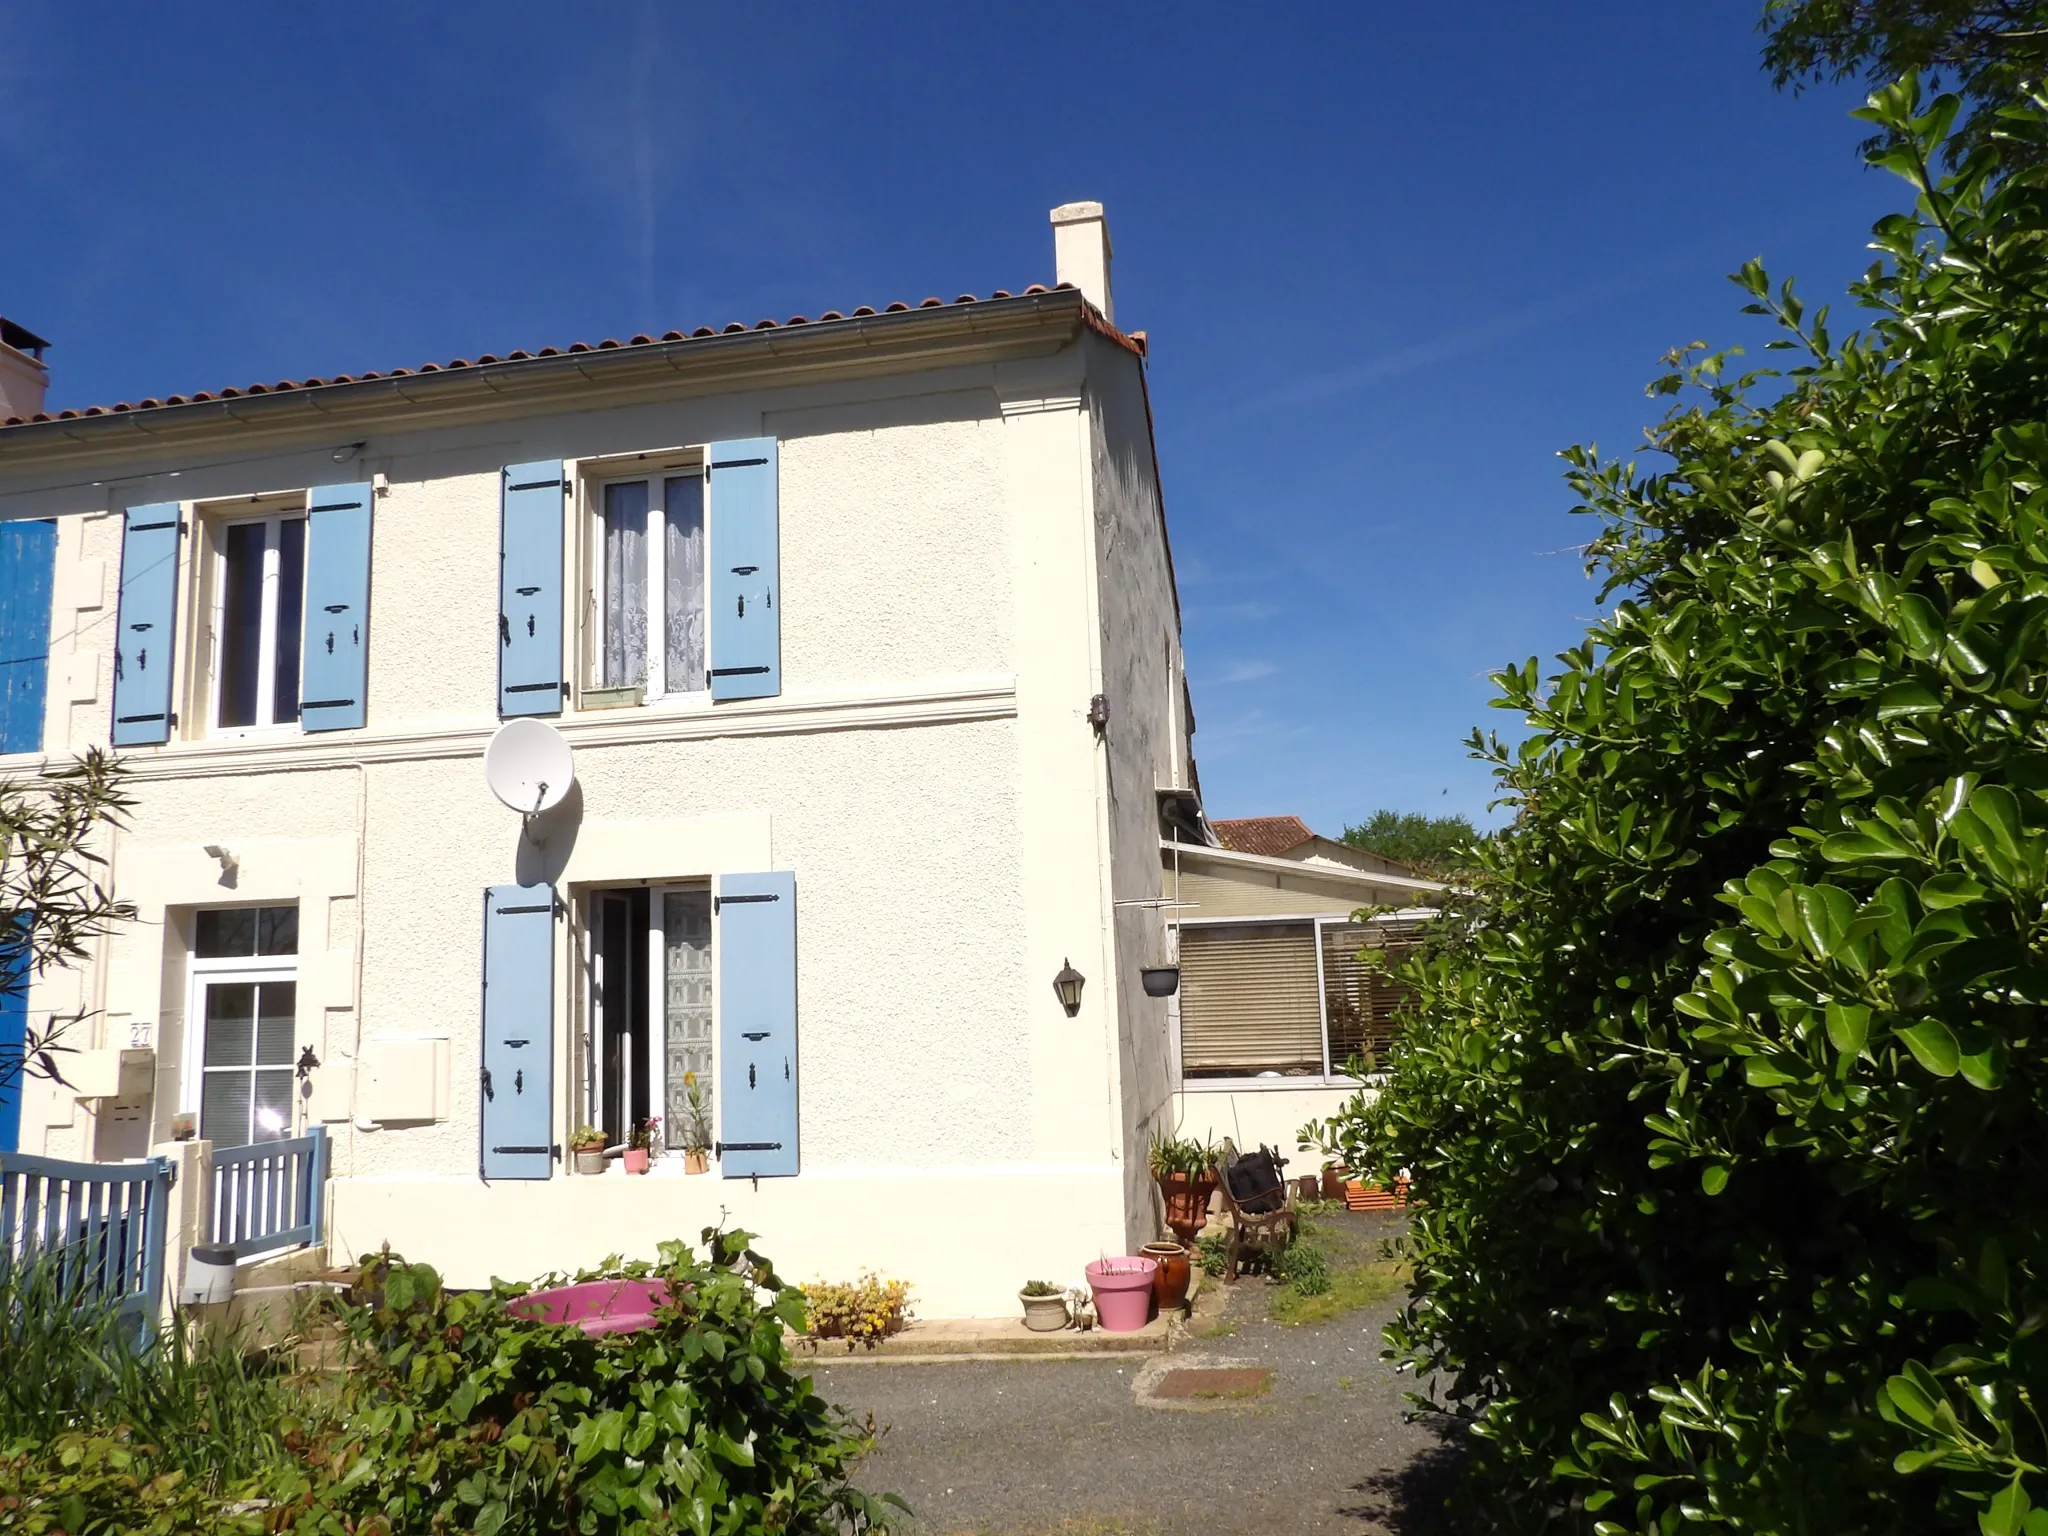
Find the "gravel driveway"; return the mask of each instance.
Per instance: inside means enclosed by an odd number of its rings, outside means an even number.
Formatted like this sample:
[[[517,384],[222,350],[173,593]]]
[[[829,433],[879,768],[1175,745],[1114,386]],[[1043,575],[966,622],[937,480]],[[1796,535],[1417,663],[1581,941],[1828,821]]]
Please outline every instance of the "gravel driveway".
[[[907,1529],[921,1536],[987,1533],[991,1536],[1225,1536],[1305,1536],[1329,1532],[1419,1535],[1440,1529],[1435,1512],[1456,1473],[1456,1457],[1431,1426],[1405,1420],[1403,1392],[1413,1384],[1379,1359],[1381,1329],[1399,1306],[1395,1296],[1321,1324],[1288,1327],[1267,1318],[1273,1282],[1250,1276],[1239,1282],[1222,1320],[1229,1330],[1171,1356],[1092,1360],[823,1365],[814,1374],[824,1396],[887,1427],[881,1448],[860,1479],[870,1490],[900,1493],[915,1511]],[[1148,1358],[1155,1379],[1164,1365],[1271,1368],[1271,1385],[1259,1396],[1174,1410],[1141,1402],[1132,1388]],[[1398,1219],[1340,1213],[1318,1218],[1333,1253],[1361,1254],[1398,1228]]]

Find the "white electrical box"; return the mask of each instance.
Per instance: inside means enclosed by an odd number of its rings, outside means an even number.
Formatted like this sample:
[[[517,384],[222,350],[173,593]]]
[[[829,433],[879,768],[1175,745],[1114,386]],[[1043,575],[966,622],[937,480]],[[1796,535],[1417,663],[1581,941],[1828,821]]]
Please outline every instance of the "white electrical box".
[[[78,1052],[60,1061],[59,1066],[75,1097],[84,1100],[133,1099],[148,1097],[154,1089],[155,1053],[152,1048],[105,1048]]]
[[[445,1037],[373,1037],[365,1042],[358,1074],[358,1119],[379,1122],[426,1122],[446,1119],[449,1111],[448,1090],[449,1043]]]

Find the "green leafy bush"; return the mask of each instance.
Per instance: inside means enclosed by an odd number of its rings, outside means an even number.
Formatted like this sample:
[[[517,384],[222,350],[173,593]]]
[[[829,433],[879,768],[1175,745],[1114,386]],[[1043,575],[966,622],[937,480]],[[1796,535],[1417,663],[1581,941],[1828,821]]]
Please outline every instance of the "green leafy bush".
[[[1217,1154],[1216,1148],[1197,1139],[1168,1137],[1153,1133],[1148,1150],[1148,1168],[1155,1178],[1178,1174],[1194,1179],[1213,1175]]]
[[[608,1264],[595,1276],[662,1277],[675,1300],[646,1330],[598,1337],[516,1316],[508,1305],[530,1287],[499,1285],[487,1292],[448,1292],[433,1269],[384,1255],[364,1267],[362,1304],[341,1309],[348,1336],[343,1376],[325,1384],[292,1381],[250,1364],[234,1344],[133,1352],[110,1318],[53,1290],[0,1296],[5,1362],[0,1379],[0,1532],[293,1532],[311,1536],[410,1536],[410,1532],[529,1536],[860,1532],[884,1528],[898,1500],[870,1498],[849,1483],[875,1432],[824,1402],[791,1366],[784,1333],[807,1325],[803,1293],[784,1286],[742,1233],[706,1230],[701,1261],[682,1243],[662,1243],[656,1264]],[[32,1383],[14,1371],[28,1357],[43,1375]]]
[[[1196,1243],[1196,1257],[1204,1273],[1211,1278],[1222,1276],[1227,1266],[1228,1237],[1227,1233],[1211,1233],[1198,1236]]]
[[[1876,226],[1880,262],[1854,290],[1866,329],[1843,338],[1751,263],[1738,279],[1795,355],[1786,373],[1733,376],[1725,356],[1685,356],[1655,390],[1682,398],[1653,435],[1670,466],[1654,474],[1573,449],[1570,481],[1605,526],[1590,556],[1619,602],[1547,679],[1534,661],[1499,675],[1500,705],[1527,717],[1525,742],[1476,739],[1516,816],[1504,836],[1478,844],[1471,893],[1409,973],[1422,992],[1379,1104],[1333,1135],[1381,1180],[1412,1169],[1414,1294],[1391,1339],[1474,1429],[1467,1489],[1497,1530],[2048,1532],[2048,1438],[2038,1414],[2048,1375],[2048,1038],[2048,221],[2038,178],[2004,172],[2048,143],[2048,111],[2038,102],[1935,178],[1958,106],[1904,84],[1879,93],[1865,114],[1893,145],[1873,158],[1913,184],[1918,206]]]

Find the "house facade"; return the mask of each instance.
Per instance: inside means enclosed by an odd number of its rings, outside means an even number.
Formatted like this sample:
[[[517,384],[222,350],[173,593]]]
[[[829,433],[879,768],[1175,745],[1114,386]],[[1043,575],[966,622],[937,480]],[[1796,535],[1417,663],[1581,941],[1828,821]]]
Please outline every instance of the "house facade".
[[[910,1280],[925,1316],[1007,1313],[1023,1279],[1069,1273],[1157,1234],[1144,1145],[1176,1109],[1173,1008],[1140,984],[1165,943],[1160,806],[1195,789],[1177,602],[1152,439],[1142,338],[1116,328],[1100,206],[1054,210],[1059,287],[197,395],[84,412],[17,411],[0,430],[2,777],[25,779],[99,745],[118,754],[135,810],[99,847],[114,891],[137,909],[84,966],[35,981],[28,1019],[83,1015],[72,1087],[33,1079],[17,1105],[19,1151],[121,1161],[188,1134],[222,1145],[328,1130],[330,1251],[340,1262],[388,1244],[466,1286],[636,1255],[720,1221],[750,1229],[793,1279],[878,1270]],[[568,745],[575,782],[555,808],[527,817],[491,795],[482,757],[506,721],[541,719]],[[574,1172],[567,1142],[587,1124],[615,1147],[650,1118],[663,1154],[646,1177]],[[709,1085],[711,1172],[684,1172],[686,1089]],[[1084,977],[1071,1013],[1053,987],[1066,968]]]

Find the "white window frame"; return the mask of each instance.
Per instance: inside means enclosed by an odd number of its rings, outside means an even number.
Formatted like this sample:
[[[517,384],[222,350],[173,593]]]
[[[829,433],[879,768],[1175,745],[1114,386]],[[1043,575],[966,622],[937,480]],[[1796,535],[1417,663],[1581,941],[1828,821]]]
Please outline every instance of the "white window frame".
[[[618,686],[603,682],[603,653],[610,594],[607,587],[605,548],[605,500],[609,486],[638,482],[648,487],[646,584],[648,593],[647,667],[643,703],[694,706],[710,703],[711,634],[710,613],[710,563],[707,557],[701,595],[705,624],[705,675],[691,688],[670,688],[666,673],[667,597],[665,480],[694,477],[703,482],[702,503],[708,556],[711,513],[706,460],[702,450],[692,449],[579,462],[576,469],[585,486],[588,587],[590,600],[582,629],[584,689],[592,690]]]
[[[1182,1092],[1268,1092],[1343,1087],[1359,1081],[1336,1071],[1330,1057],[1328,1002],[1324,965],[1324,929],[1329,926],[1353,926],[1352,914],[1316,913],[1308,914],[1261,914],[1180,920],[1172,925],[1173,929],[1312,924],[1317,973],[1319,1028],[1323,1058],[1321,1076],[1261,1077],[1187,1077],[1181,1060],[1179,998],[1175,995],[1172,1012],[1172,1041],[1175,1077]],[[1385,1073],[1374,1073],[1366,1082],[1383,1081]]]
[[[200,958],[195,954],[187,954],[188,988],[180,1077],[179,1112],[192,1114],[197,1124],[204,1073],[205,994],[210,985],[224,983],[252,983],[299,982],[299,955]],[[303,1104],[295,1092],[292,1101],[292,1118],[286,1136],[302,1135]],[[293,1046],[298,1045],[298,1030],[295,1006]]]
[[[209,519],[211,570],[211,618],[210,675],[207,686],[206,715],[210,735],[229,739],[295,733],[301,729],[301,720],[275,721],[279,578],[281,570],[281,524],[288,520],[307,521],[304,505],[281,505],[246,515],[215,516]],[[257,672],[257,720],[246,726],[224,726],[220,723],[225,637],[225,604],[228,570],[227,534],[230,528],[251,525],[265,526]],[[302,573],[301,596],[303,626],[304,581]],[[302,687],[304,654],[300,658]]]

